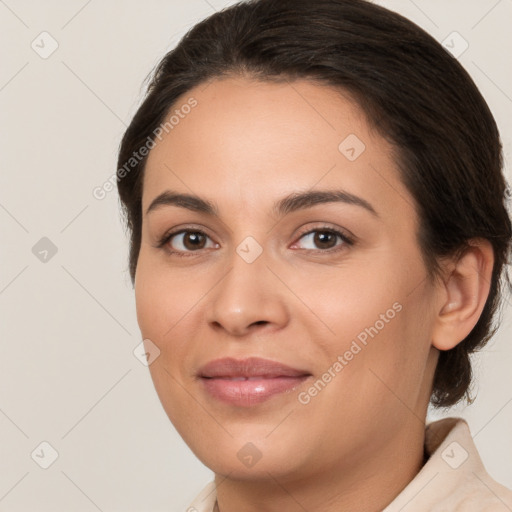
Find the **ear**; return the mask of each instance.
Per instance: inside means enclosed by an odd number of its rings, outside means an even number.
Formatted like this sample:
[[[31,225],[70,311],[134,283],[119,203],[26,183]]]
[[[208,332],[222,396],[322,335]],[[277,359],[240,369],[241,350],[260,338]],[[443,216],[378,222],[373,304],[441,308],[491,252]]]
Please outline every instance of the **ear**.
[[[494,261],[494,253],[491,243],[485,239],[470,239],[468,247],[458,259],[448,261],[446,272],[439,289],[440,304],[436,315],[432,337],[432,345],[440,350],[449,350],[466,338],[478,321],[488,298]]]

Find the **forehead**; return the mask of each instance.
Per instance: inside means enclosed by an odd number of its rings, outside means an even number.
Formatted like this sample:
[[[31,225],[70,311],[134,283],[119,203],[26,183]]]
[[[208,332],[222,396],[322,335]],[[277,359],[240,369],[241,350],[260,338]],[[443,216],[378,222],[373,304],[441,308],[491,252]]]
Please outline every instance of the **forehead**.
[[[271,83],[241,78],[227,78],[198,86],[178,98],[166,118],[174,114],[172,127],[164,132],[148,156],[144,180],[143,206],[144,211],[152,199],[167,188],[211,198],[220,204],[237,198],[245,205],[252,205],[261,209],[267,201],[269,205],[277,198],[296,190],[306,190],[316,187],[340,187],[369,199],[396,201],[397,189],[402,188],[389,144],[369,127],[359,106],[347,95],[333,88],[306,81]],[[184,107],[195,103],[193,108]]]

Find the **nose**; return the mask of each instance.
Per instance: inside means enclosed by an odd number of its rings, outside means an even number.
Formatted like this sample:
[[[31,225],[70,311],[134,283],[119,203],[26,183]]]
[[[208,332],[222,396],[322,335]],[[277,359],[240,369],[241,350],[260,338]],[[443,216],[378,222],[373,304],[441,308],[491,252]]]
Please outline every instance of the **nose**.
[[[216,330],[222,330],[232,336],[242,337],[250,333],[265,330],[276,330],[285,326],[289,320],[289,313],[286,303],[286,288],[268,267],[264,253],[250,264],[235,252],[229,263],[229,269],[208,295],[207,320],[210,327]]]

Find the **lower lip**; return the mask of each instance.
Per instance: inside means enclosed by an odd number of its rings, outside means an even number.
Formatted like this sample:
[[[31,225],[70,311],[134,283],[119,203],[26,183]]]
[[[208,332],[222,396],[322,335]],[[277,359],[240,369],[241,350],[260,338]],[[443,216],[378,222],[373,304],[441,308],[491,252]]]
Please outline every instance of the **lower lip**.
[[[233,380],[225,378],[201,378],[208,393],[214,397],[224,402],[241,407],[250,407],[266,401],[276,395],[287,392],[292,390],[304,382],[309,376],[304,376],[300,377],[286,377],[264,378],[252,380]]]

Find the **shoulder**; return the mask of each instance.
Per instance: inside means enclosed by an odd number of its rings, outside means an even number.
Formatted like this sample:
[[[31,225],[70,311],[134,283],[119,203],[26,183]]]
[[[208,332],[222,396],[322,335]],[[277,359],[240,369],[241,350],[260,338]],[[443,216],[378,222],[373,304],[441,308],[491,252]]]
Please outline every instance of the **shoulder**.
[[[459,481],[460,485],[456,488],[451,496],[447,497],[445,506],[449,506],[452,508],[443,508],[447,511],[460,512],[503,512],[512,511],[512,491],[491,478],[485,471],[479,472],[468,473]]]
[[[213,512],[216,499],[216,486],[214,480],[205,486],[194,500],[186,510],[186,512]]]
[[[385,510],[386,512],[512,512],[512,491],[496,481],[487,473],[478,452],[466,421],[461,418],[446,418],[426,425],[425,434],[425,447],[429,458],[418,474]]]

